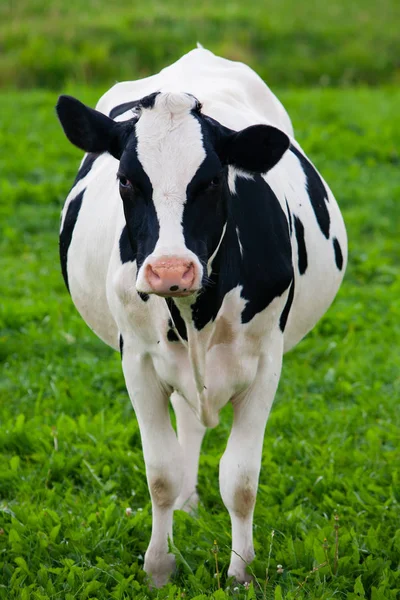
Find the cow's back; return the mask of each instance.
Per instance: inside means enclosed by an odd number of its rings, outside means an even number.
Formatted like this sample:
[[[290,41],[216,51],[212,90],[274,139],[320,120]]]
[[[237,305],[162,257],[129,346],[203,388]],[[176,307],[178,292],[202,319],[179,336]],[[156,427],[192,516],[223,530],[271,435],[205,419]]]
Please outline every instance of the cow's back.
[[[168,92],[184,92],[192,94],[201,101],[203,113],[214,118],[223,125],[232,129],[238,130],[253,124],[268,123],[275,125],[293,137],[293,130],[289,116],[283,106],[261,78],[249,67],[243,63],[232,61],[216,56],[211,52],[201,47],[191,51],[156,75],[136,81],[122,82],[117,84],[104,94],[97,104],[97,109],[108,115],[117,106],[159,91]],[[129,118],[129,114],[125,114],[122,119]]]

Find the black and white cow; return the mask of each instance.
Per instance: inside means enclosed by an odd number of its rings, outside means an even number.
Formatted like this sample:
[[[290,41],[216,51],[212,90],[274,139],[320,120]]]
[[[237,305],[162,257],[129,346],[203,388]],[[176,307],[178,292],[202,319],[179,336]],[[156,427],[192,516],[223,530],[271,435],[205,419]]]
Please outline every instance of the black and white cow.
[[[117,84],[103,96],[94,111],[72,97],[61,96],[56,109],[68,140],[87,152],[63,209],[60,238],[62,272],[77,309],[96,334],[113,348],[120,348],[126,385],[139,422],[153,513],[153,527],[144,567],[156,586],[164,585],[174,568],[174,557],[168,553],[168,537],[172,538],[173,508],[193,508],[198,500],[196,489],[199,452],[206,427],[216,427],[220,410],[230,401],[234,408],[233,426],[220,466],[220,491],[232,522],[232,554],[228,573],[241,581],[247,580],[246,563],[253,559],[252,523],[259,475],[264,431],[279,380],[283,353],[293,347],[316,323],[330,305],[342,281],[347,259],[346,231],[333,194],[294,139],[289,116],[272,92],[249,67],[214,56],[211,52],[199,47],[151,78]],[[177,416],[177,437],[171,424],[168,408],[170,398]]]

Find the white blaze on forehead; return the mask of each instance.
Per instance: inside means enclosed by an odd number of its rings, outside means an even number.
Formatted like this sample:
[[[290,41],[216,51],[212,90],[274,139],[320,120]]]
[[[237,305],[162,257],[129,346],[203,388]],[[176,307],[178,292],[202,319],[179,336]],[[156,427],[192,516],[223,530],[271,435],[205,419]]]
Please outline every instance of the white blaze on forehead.
[[[186,249],[183,232],[182,221],[187,187],[206,156],[203,144],[200,123],[190,112],[196,105],[196,99],[186,94],[161,93],[156,97],[154,108],[143,110],[136,126],[137,146],[138,158],[151,183],[153,190],[153,200],[160,227],[159,239],[152,256],[164,253],[172,254]]]

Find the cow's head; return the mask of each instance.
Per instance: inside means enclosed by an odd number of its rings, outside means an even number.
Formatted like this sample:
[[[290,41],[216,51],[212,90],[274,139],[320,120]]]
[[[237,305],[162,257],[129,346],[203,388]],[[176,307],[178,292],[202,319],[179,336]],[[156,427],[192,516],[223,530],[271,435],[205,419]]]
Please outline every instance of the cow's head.
[[[230,166],[251,173],[265,173],[278,162],[291,143],[286,134],[272,126],[256,125],[237,132],[227,129],[214,120],[202,114],[200,103],[191,94],[158,92],[138,101],[137,114],[130,120],[118,122],[68,96],[61,96],[57,105],[58,115],[67,137],[74,144],[87,152],[99,153],[108,152],[119,161],[118,178],[130,242],[137,258],[137,290],[142,293],[178,297],[190,295],[201,289],[207,278],[207,266],[215,254],[223,237],[229,211],[229,192],[228,171]]]

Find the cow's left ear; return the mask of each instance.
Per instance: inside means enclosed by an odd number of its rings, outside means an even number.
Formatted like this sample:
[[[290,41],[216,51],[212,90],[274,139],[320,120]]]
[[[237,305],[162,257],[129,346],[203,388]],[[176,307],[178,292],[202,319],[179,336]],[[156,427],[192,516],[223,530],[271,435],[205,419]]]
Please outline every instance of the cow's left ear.
[[[223,155],[221,158],[225,163],[247,171],[259,173],[265,173],[274,167],[279,161],[290,145],[290,139],[284,132],[272,126],[266,125],[254,125],[225,137],[222,151]]]
[[[134,125],[134,120],[120,122],[116,122],[102,113],[87,106],[75,98],[70,96],[62,95],[59,98],[56,108],[57,114],[67,137],[74,145],[87,152],[99,153],[108,152],[118,159],[120,159],[122,153],[129,135],[133,131]]]

